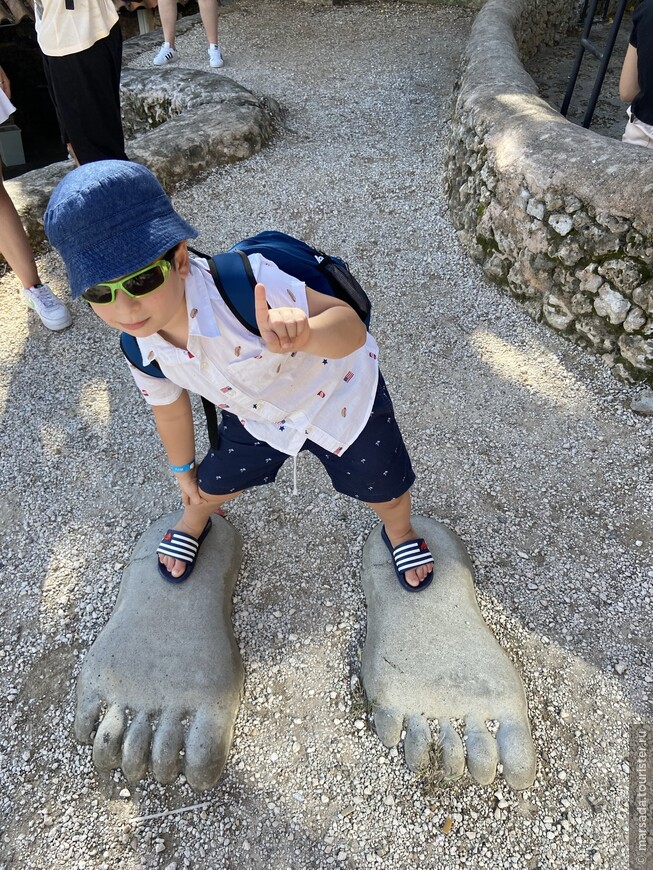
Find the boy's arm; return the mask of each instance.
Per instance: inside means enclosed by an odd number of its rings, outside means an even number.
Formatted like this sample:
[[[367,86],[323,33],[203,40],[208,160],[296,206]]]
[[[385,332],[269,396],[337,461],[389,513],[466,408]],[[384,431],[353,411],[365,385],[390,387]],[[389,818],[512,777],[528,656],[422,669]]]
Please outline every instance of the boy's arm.
[[[255,305],[257,324],[263,340],[270,351],[277,353],[303,352],[334,359],[345,357],[364,345],[366,338],[366,327],[352,308],[345,302],[306,287],[306,296],[309,314],[296,307],[268,308],[265,287],[260,283],[255,286]]]
[[[156,425],[164,448],[171,466],[184,466],[195,458],[195,440],[192,410],[188,393],[184,390],[174,402],[164,405],[152,405]],[[190,471],[175,473],[182,493],[183,504],[198,504],[203,501],[198,490],[196,468]]]

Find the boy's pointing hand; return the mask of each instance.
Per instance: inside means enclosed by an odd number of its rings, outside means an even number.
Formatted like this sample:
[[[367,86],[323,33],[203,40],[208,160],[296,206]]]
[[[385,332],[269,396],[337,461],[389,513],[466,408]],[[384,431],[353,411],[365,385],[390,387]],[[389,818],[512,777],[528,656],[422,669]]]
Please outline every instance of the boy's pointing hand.
[[[259,282],[254,288],[256,322],[262,338],[269,351],[276,353],[287,353],[299,351],[307,344],[311,332],[307,314],[300,309],[288,307],[276,308],[269,308],[267,303],[265,286]]]

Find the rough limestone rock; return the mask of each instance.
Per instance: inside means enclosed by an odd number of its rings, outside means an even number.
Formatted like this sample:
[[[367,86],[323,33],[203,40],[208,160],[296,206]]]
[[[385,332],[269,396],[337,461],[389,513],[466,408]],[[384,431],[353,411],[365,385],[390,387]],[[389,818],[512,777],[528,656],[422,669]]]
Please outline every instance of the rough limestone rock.
[[[194,177],[211,167],[245,159],[260,150],[272,136],[272,113],[252,93],[225,76],[216,76],[208,72],[179,68],[127,69],[122,72],[121,91],[129,158],[148,165],[168,190],[186,177]]]
[[[195,177],[213,167],[244,159],[261,150],[272,137],[274,121],[280,107],[271,100],[265,104],[245,88],[223,75],[217,76],[207,72],[178,68],[131,69],[124,67],[121,79],[121,96],[128,158],[149,166],[169,192],[185,178]],[[44,242],[43,215],[53,189],[74,165],[70,160],[32,171],[6,183],[7,189],[18,210],[31,242],[36,249]]]

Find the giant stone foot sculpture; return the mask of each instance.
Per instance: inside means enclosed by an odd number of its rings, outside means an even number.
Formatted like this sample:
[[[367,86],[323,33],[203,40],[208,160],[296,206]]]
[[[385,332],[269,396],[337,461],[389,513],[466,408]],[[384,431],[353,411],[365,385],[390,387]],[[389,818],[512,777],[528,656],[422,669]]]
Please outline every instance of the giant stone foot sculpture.
[[[463,774],[466,762],[470,775],[481,784],[488,784],[495,778],[497,762],[501,760],[506,781],[515,789],[529,788],[535,779],[536,759],[530,733],[524,689],[516,670],[485,624],[475,598],[471,563],[459,539],[446,527],[427,518],[414,517],[415,531],[427,541],[435,559],[435,579],[429,588],[413,595],[404,591],[398,583],[378,526],[364,546],[362,579],[367,603],[367,634],[362,657],[362,682],[372,709],[375,730],[385,747],[396,746],[406,726],[404,749],[407,766],[414,771],[427,767],[437,756],[445,779],[455,779]],[[439,721],[439,751],[432,753],[433,740],[428,719]],[[465,746],[451,722],[456,719],[464,721]],[[495,738],[485,725],[490,719],[500,723]]]
[[[161,518],[142,536],[124,573],[114,612],[86,656],[77,686],[78,698],[75,728],[78,741],[89,744],[94,730],[93,761],[101,771],[120,767],[129,781],[142,779],[150,765],[155,779],[164,784],[173,781],[182,768],[191,787],[197,791],[213,787],[220,776],[229,751],[244,681],[242,664],[230,621],[232,592],[240,563],[241,542],[238,533],[225,521],[215,516],[213,527],[203,544],[192,577],[177,586],[162,579],[157,570],[155,551],[165,531],[176,523],[179,514]]]

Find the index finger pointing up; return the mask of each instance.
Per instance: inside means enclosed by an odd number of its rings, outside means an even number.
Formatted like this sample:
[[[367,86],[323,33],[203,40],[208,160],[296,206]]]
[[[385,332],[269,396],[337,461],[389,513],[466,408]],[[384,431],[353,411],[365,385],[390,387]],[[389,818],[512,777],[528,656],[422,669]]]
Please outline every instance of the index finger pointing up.
[[[254,291],[255,313],[257,325],[260,331],[268,325],[268,313],[269,307],[267,302],[265,285],[258,283],[255,286]]]

